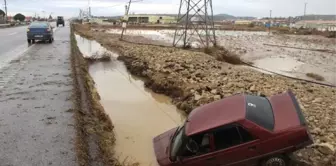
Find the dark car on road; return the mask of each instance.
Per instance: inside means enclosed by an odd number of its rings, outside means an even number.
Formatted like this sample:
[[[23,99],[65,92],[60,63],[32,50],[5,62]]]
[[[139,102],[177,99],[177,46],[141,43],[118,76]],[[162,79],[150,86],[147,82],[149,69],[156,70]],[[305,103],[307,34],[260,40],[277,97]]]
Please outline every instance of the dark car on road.
[[[58,16],[57,19],[57,23],[56,23],[58,28],[59,25],[62,25],[64,28],[65,23],[64,18],[62,16]]]
[[[238,94],[197,108],[191,112],[184,124],[177,128],[172,129],[154,138],[153,141],[156,158],[160,166],[249,166],[253,165],[274,166],[288,166],[293,152],[309,145],[313,144],[313,140],[308,130],[306,122],[297,100],[292,92],[289,91],[285,93],[278,94],[268,98],[264,97],[245,94]]]
[[[27,39],[28,43],[33,43],[37,40],[46,41],[50,43],[52,43],[54,39],[53,32],[53,28],[50,24],[49,22],[33,22],[28,26],[27,31]]]

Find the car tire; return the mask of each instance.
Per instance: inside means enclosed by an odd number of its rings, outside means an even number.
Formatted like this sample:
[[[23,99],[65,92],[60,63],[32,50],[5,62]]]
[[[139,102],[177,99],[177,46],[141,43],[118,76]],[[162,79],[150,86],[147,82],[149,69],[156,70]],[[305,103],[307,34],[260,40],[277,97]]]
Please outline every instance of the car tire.
[[[59,26],[57,23],[57,28]]]
[[[51,42],[53,41],[51,37],[48,41],[49,43],[53,43]]]
[[[31,42],[31,40],[29,39],[27,39],[28,44],[32,43]]]
[[[32,39],[32,43],[35,43],[35,41],[36,40]]]
[[[263,160],[262,159],[261,166],[289,166],[289,160],[291,160],[287,157],[289,156],[281,155],[274,155],[276,156],[269,157]]]

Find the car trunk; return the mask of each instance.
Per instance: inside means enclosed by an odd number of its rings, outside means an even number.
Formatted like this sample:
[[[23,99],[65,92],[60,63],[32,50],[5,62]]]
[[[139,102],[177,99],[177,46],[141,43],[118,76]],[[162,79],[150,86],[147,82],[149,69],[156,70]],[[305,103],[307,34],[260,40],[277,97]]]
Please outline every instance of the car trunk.
[[[290,90],[289,92],[281,94],[275,95],[269,98],[269,100],[272,106],[274,114],[274,119],[275,123],[274,130],[275,132],[280,131],[287,129],[301,126],[305,126],[306,124],[304,116],[296,99],[294,95]]]

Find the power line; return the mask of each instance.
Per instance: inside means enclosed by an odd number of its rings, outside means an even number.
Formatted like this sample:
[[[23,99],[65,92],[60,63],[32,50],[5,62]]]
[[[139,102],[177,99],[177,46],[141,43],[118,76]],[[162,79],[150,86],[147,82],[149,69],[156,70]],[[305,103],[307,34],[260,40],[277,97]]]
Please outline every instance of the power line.
[[[195,37],[193,35],[197,35],[199,37],[196,37],[199,41],[199,43],[206,47],[210,47],[210,42],[214,46],[216,46],[216,37],[213,18],[213,11],[212,0],[180,0],[179,12],[178,14],[176,27],[174,36],[173,45],[175,48],[181,40],[183,43],[183,47],[186,47],[190,45],[190,40]],[[186,8],[186,13],[181,11]]]

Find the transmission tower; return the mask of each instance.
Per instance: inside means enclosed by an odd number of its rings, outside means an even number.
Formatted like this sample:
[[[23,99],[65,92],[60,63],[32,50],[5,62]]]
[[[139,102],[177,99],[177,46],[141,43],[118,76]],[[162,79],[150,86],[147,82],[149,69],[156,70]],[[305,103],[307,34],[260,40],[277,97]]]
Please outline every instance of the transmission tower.
[[[204,47],[209,47],[211,43],[214,47],[216,44],[216,37],[213,18],[213,13],[212,0],[180,0],[180,4],[178,16],[177,20],[177,24],[174,36],[173,46],[175,47],[182,42],[184,48],[191,44],[191,39],[195,39]]]

